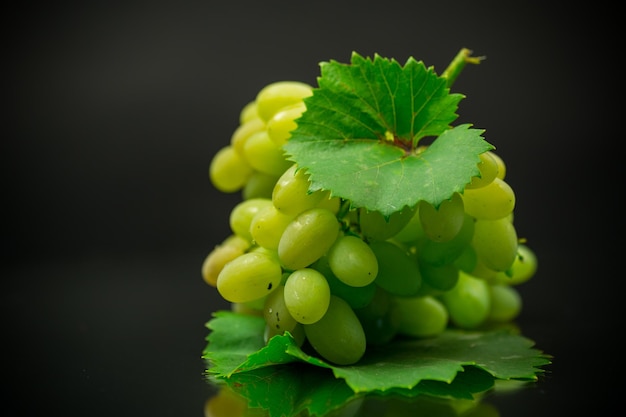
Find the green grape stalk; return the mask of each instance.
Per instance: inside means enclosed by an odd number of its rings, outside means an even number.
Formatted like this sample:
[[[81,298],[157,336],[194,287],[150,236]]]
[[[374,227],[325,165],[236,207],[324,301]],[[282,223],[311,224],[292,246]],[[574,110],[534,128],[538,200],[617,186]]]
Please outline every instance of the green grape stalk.
[[[225,193],[240,193],[241,201],[232,208],[228,219],[231,233],[208,252],[201,269],[203,279],[231,304],[234,312],[262,316],[266,322],[264,338],[266,342],[276,335],[290,334],[300,347],[336,365],[356,364],[365,354],[369,346],[387,344],[398,338],[432,338],[452,327],[471,330],[514,323],[522,309],[522,299],[516,287],[535,276],[538,258],[514,227],[515,192],[507,182],[505,161],[492,148],[478,153],[471,175],[460,189],[454,190],[438,204],[421,198],[390,213],[357,204],[345,195],[314,185],[308,167],[302,166],[285,150],[308,107],[317,88],[299,81],[278,81],[266,85],[240,112],[239,123],[229,141],[211,159],[208,176],[214,188]],[[430,146],[391,139],[386,135],[380,142],[385,146],[396,146],[416,158],[428,155]],[[369,186],[366,182],[352,181],[353,189]]]

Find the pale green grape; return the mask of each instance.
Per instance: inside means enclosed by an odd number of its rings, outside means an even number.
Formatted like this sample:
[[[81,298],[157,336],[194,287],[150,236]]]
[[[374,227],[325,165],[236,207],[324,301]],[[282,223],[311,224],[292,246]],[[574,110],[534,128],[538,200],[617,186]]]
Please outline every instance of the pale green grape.
[[[501,284],[514,285],[518,285],[527,281],[535,275],[538,265],[537,255],[526,244],[518,244],[518,252],[510,269],[504,272],[499,272],[495,274],[493,282]]]
[[[257,113],[260,118],[265,121],[269,121],[278,111],[287,106],[295,104],[301,101],[312,94],[312,87],[305,83],[294,81],[279,81],[267,85],[259,91],[256,97],[256,103]]]
[[[362,287],[368,285],[373,282],[377,275],[378,271],[378,262],[376,256],[368,244],[360,238],[353,235],[345,235],[338,238],[330,248],[327,255],[329,265],[334,275],[340,280],[346,284],[353,287]]]
[[[244,124],[248,121],[253,119],[258,118],[258,115],[256,107],[256,101],[254,100],[249,102],[245,105],[244,106],[240,112],[239,119],[240,124]]]
[[[280,176],[276,183],[272,193],[272,201],[275,207],[284,214],[294,216],[306,210],[317,206],[327,194],[321,191],[309,192],[310,183],[307,175],[304,170],[299,170],[294,163]]]
[[[411,296],[416,294],[421,286],[422,280],[418,265],[414,260],[410,258],[404,250],[398,246],[388,241],[374,241],[369,245],[375,254],[378,262],[378,273],[374,282],[379,286],[394,295],[405,296]]]
[[[300,323],[296,323],[296,326],[289,332],[293,338],[297,346],[302,346],[306,339],[304,332],[304,326]],[[267,323],[264,332],[264,340],[266,344],[273,337],[277,335],[274,330],[273,331]],[[279,335],[283,335],[282,333]]]
[[[323,193],[324,195],[316,207],[328,209],[335,214],[338,214],[341,206],[341,199],[337,197],[331,197],[327,191]]]
[[[269,138],[267,131],[263,130],[252,134],[246,141],[244,145],[244,155],[250,166],[256,170],[271,175],[280,176],[293,163],[286,160],[282,149],[276,146]]]
[[[509,184],[498,178],[496,178],[488,184],[480,188],[472,189],[466,189],[463,195],[463,200],[466,212],[477,219],[492,220],[500,219],[511,215],[514,209],[516,201],[515,193]]]
[[[452,263],[459,269],[467,273],[471,273],[475,270],[477,263],[477,257],[476,253],[474,249],[471,245],[466,245],[463,249],[459,255]]]
[[[495,322],[508,322],[513,320],[520,314],[522,307],[522,299],[516,288],[512,286],[504,284],[496,284],[494,285],[489,285],[490,303],[491,307],[489,312],[488,319]]]
[[[490,300],[489,284],[485,281],[479,278],[474,277],[461,271],[459,274],[459,279],[455,287],[441,295],[441,299],[446,307],[451,321],[460,328],[469,329],[477,328],[485,322],[491,309]]]
[[[368,345],[383,345],[387,343],[396,336],[401,319],[400,312],[397,308],[390,295],[380,287],[377,287],[370,302],[366,305],[360,308],[354,310],[360,322],[365,333]]]
[[[507,271],[512,265],[518,252],[518,242],[517,233],[514,226],[507,218],[496,220],[476,220],[474,227],[474,235],[471,243],[476,252],[478,260],[484,264],[484,266],[495,271]]]
[[[258,171],[254,171],[249,177],[242,190],[242,196],[244,200],[255,198],[264,198],[271,199],[273,188],[278,178],[278,176],[267,174]]]
[[[287,309],[291,315],[298,323],[307,324],[311,324],[316,322],[321,319],[327,311],[331,296],[330,289],[325,277],[317,270],[310,268],[302,268],[291,273],[287,279],[284,288],[284,302]]]
[[[267,296],[264,301],[263,312],[263,316],[268,327],[268,331],[267,335],[270,338],[275,335],[282,334],[286,331],[292,332],[298,323],[290,313],[285,303],[284,293],[285,285],[279,285],[277,289],[269,294]]]
[[[230,144],[237,152],[237,153],[243,157],[246,155],[244,150],[247,140],[254,134],[265,131],[266,127],[264,122],[258,117],[247,121],[239,125],[235,130],[231,136],[230,140]]]
[[[459,231],[463,225],[465,217],[464,205],[463,200],[459,193],[454,193],[450,199],[442,202],[438,208],[425,201],[421,201],[419,205],[419,216],[425,235],[430,239],[436,242],[445,242],[451,240]]]
[[[354,311],[347,302],[336,296],[332,295],[326,314],[319,320],[312,324],[304,325],[305,335],[311,345],[321,357],[337,365],[350,365],[359,361],[366,351],[366,338],[361,324]]]
[[[241,303],[231,302],[231,311],[236,312],[234,313],[249,315],[258,317],[262,317],[262,310],[254,307],[247,303]]]
[[[436,266],[425,263],[420,263],[419,267],[423,282],[428,284],[433,289],[439,291],[447,291],[453,288],[457,284],[459,277],[459,270],[454,264],[445,264],[440,266]]]
[[[217,246],[208,254],[203,263],[201,270],[202,276],[205,282],[214,287],[217,285],[217,278],[220,272],[223,268],[225,264],[245,253],[245,251],[249,248],[250,244],[247,240],[236,235],[234,235],[227,239],[221,244]]]
[[[245,200],[238,203],[231,211],[229,218],[230,229],[237,235],[242,237],[252,242],[252,236],[250,230],[251,222],[255,215],[265,207],[271,206],[272,203],[270,199],[260,198],[255,198],[253,199]]]
[[[250,227],[250,231],[252,239],[255,243],[265,248],[277,250],[281,236],[286,228],[293,219],[293,217],[284,214],[277,210],[273,204],[269,204],[258,211],[251,220]]]
[[[385,240],[394,236],[409,223],[416,210],[406,207],[404,209],[393,213],[387,219],[378,211],[370,211],[363,208],[358,208],[358,215],[360,228],[361,232],[365,239],[369,241],[376,240]]]
[[[244,186],[253,172],[253,168],[249,164],[242,156],[238,154],[232,146],[225,146],[219,150],[212,158],[209,168],[209,177],[212,184],[221,192],[230,193],[241,190]]]
[[[470,183],[466,185],[465,189],[473,189],[483,187],[487,185],[493,181],[498,175],[499,165],[498,161],[492,152],[488,151],[479,155],[481,161],[477,164],[480,171],[480,176],[473,177]]]
[[[276,289],[280,283],[282,275],[282,270],[280,265],[275,258],[260,252],[248,252],[236,258],[224,265],[217,278],[217,287],[218,291],[225,300],[235,303],[243,303],[262,298]]]
[[[458,233],[450,240],[443,242],[438,242],[428,239],[424,239],[419,247],[417,254],[420,261],[431,265],[438,266],[449,264],[455,261],[469,245],[474,235],[474,219],[468,215],[464,215],[464,221]]]
[[[352,308],[361,308],[368,304],[372,299],[376,290],[377,286],[374,282],[364,286],[356,287],[348,285],[335,276],[330,267],[327,253],[310,266],[324,275],[330,287],[331,293],[340,297],[349,303]]]
[[[419,203],[414,210],[412,216],[404,227],[393,236],[393,239],[399,242],[406,243],[420,241],[426,239],[426,235],[423,229],[419,216]]]
[[[278,247],[278,254],[280,261],[285,268],[289,270],[294,270],[306,267],[318,260],[321,256],[325,254],[335,241],[339,233],[339,223],[333,213],[327,209],[319,208],[313,208],[303,212],[293,219],[284,231],[280,239]]]
[[[490,151],[491,155],[491,156],[496,162],[498,166],[497,178],[504,180],[506,175],[506,166],[502,158],[498,155],[492,151]]]
[[[466,271],[471,275],[479,278],[484,279],[489,282],[493,282],[497,275],[498,275],[499,271],[494,270],[486,266],[482,259],[478,258],[478,256],[474,248],[475,259],[474,264],[474,269]]]
[[[431,296],[423,296],[421,297],[395,297],[394,301],[399,311],[400,319],[398,327],[398,332],[408,336],[422,338],[435,336],[443,332],[447,327],[449,316],[448,311],[442,302],[436,298]]]
[[[287,142],[291,135],[291,132],[296,129],[297,125],[295,121],[306,109],[305,104],[301,101],[281,109],[272,116],[267,123],[267,131],[270,138],[277,146],[282,147]]]

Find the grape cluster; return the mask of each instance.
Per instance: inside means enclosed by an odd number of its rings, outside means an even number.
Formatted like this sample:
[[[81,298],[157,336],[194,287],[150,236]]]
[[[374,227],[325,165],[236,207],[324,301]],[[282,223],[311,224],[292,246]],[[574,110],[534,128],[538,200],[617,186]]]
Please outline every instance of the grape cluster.
[[[226,193],[242,192],[242,200],[231,210],[229,222],[232,233],[210,251],[202,266],[202,276],[237,311],[263,316],[266,323],[265,340],[288,331],[301,347],[307,342],[323,359],[341,365],[357,363],[370,345],[383,345],[398,336],[422,338],[436,336],[450,326],[465,329],[475,329],[491,323],[509,323],[519,315],[523,303],[515,286],[533,277],[537,267],[536,255],[518,236],[513,223],[515,193],[505,180],[506,167],[502,159],[493,151],[482,153],[478,165],[481,174],[473,178],[462,193],[455,193],[437,208],[424,201],[386,217],[379,212],[351,206],[350,202],[323,190],[310,192],[307,172],[285,158],[282,148],[296,127],[296,120],[305,110],[303,99],[312,94],[312,87],[301,82],[283,81],[266,85],[240,113],[240,124],[231,137],[231,141],[214,155],[209,168],[210,180],[217,189]]]

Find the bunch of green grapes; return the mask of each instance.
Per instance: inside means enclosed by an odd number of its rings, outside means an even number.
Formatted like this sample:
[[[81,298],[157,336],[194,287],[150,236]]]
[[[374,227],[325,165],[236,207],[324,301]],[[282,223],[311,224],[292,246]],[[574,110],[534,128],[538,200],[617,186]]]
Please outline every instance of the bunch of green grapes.
[[[492,151],[480,154],[479,174],[459,193],[435,207],[424,201],[386,217],[379,212],[352,206],[350,202],[324,191],[310,191],[307,172],[285,158],[282,148],[296,127],[296,120],[306,109],[303,99],[312,94],[312,86],[298,82],[285,81],[269,84],[241,111],[240,125],[233,134],[230,143],[217,152],[211,162],[209,172],[211,182],[218,190],[228,193],[241,192],[242,200],[231,210],[229,222],[232,233],[208,254],[202,266],[202,278],[239,312],[261,315],[266,321],[265,339],[289,332],[300,346],[307,344],[323,358],[335,364],[343,365],[357,363],[369,346],[386,344],[396,337],[424,338],[436,336],[449,327],[475,329],[494,323],[509,323],[519,315],[523,303],[516,287],[536,274],[537,262],[534,252],[518,237],[513,221],[515,193],[505,180],[506,168],[502,159]]]

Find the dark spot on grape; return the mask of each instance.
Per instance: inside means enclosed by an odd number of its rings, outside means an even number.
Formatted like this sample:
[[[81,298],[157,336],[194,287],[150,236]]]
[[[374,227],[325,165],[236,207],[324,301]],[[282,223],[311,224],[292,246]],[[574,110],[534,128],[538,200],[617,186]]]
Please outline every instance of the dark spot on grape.
[[[276,329],[280,329],[280,325],[278,324],[275,325]]]
[[[272,288],[272,283],[270,282],[267,288],[269,290],[273,289]]]
[[[280,320],[279,314],[277,310],[276,315],[276,321],[279,322]]]

